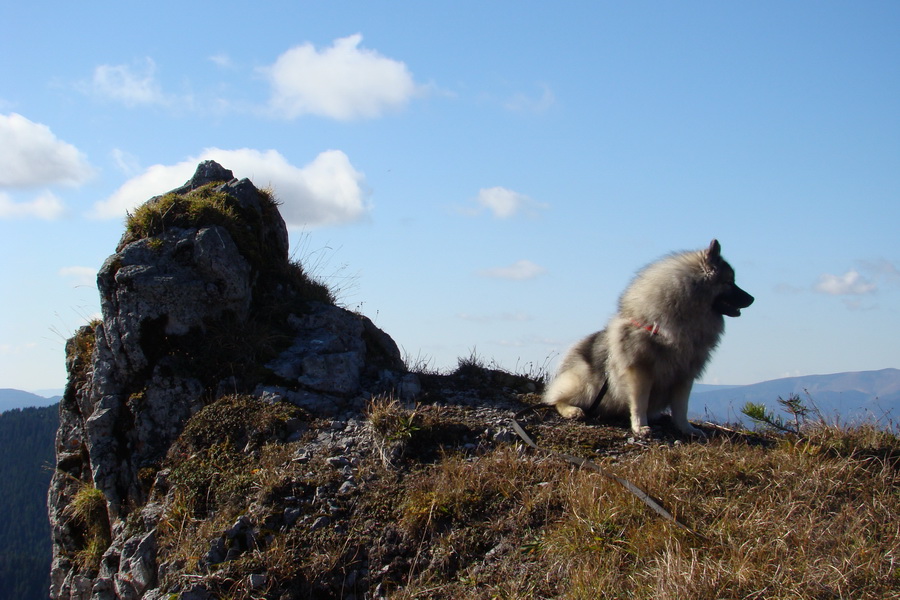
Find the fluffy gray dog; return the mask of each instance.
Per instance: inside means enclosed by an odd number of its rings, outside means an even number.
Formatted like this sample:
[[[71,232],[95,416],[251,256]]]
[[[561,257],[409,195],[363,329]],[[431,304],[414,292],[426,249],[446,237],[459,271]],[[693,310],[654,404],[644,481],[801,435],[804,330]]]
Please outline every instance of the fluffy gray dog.
[[[735,284],[735,270],[722,258],[720,243],[714,239],[707,249],[669,255],[643,269],[620,297],[618,310],[604,329],[581,340],[564,357],[557,375],[545,391],[543,402],[554,406],[563,417],[584,418],[588,416],[629,416],[632,432],[643,437],[651,433],[647,422],[669,408],[674,425],[686,436],[704,436],[702,431],[692,426],[687,419],[688,401],[694,380],[701,374],[724,329],[724,316],[738,317],[755,299]]]

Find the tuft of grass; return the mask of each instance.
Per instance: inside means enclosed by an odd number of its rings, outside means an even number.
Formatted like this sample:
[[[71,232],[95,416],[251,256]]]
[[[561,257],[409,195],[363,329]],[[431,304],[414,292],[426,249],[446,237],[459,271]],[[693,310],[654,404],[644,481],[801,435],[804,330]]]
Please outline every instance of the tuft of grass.
[[[409,410],[403,407],[397,399],[391,396],[376,396],[369,403],[366,409],[365,416],[377,436],[387,441],[399,441],[410,440],[417,431],[421,430],[421,421],[416,410]]]
[[[331,303],[345,305],[346,298],[357,287],[359,275],[354,273],[348,273],[349,266],[345,262],[337,266],[332,265],[332,260],[336,254],[336,250],[329,246],[320,247],[313,249],[311,245],[311,237],[308,232],[302,232],[297,236],[295,248],[291,254],[290,264],[297,266],[307,280],[328,290]]]
[[[236,223],[240,217],[237,203],[226,194],[213,191],[221,183],[212,183],[182,195],[171,193],[140,205],[133,213],[128,213],[126,217],[126,231],[134,239],[148,238],[165,233],[167,229],[176,227],[187,228],[205,225],[221,225],[230,230],[237,230]]]
[[[96,537],[89,537],[86,541],[83,547],[75,552],[74,557],[74,561],[80,570],[95,572],[99,569],[101,560],[103,555],[109,546],[109,541]]]
[[[250,459],[227,441],[214,444],[203,451],[195,453],[173,468],[170,475],[170,481],[181,490],[182,501],[192,508],[193,515],[199,518],[205,518],[218,511],[226,511],[247,492],[253,483],[253,479],[250,475],[253,468]]]
[[[79,380],[84,380],[88,379],[87,374],[92,368],[92,356],[96,343],[96,328],[102,322],[98,319],[93,319],[90,323],[79,328],[72,337],[67,340],[65,349],[67,360],[70,361],[72,371],[77,374]]]
[[[321,281],[320,277],[310,274],[299,260],[290,260],[285,269],[284,275],[290,286],[298,296],[306,301],[315,301],[330,304],[336,304],[340,289],[334,289]]]
[[[394,396],[375,396],[368,404],[365,411],[365,416],[372,431],[376,450],[383,464],[388,467],[394,467],[397,460],[406,453],[414,437],[422,431],[423,424],[422,419],[416,410],[405,409]]]
[[[467,356],[458,358],[457,368],[447,376],[463,383],[469,388],[486,391],[508,388],[527,393],[537,392],[543,388],[545,377],[541,370],[536,368],[532,365],[522,374],[511,372],[501,367],[494,361],[488,362],[478,355],[477,351],[474,347]]]
[[[402,359],[407,371],[411,373],[416,373],[422,375],[436,376],[440,374],[440,370],[434,364],[434,358],[430,356],[421,354],[421,350],[414,358],[410,353],[403,349],[403,355]]]
[[[286,437],[289,422],[293,420],[305,420],[306,416],[301,409],[286,403],[269,404],[248,396],[236,395],[222,398],[202,409],[189,420],[179,438],[170,450],[166,463],[171,470],[169,480],[177,489],[180,507],[176,510],[204,520],[218,511],[229,515],[243,504],[249,491],[259,485],[259,469],[257,465],[262,449]]]
[[[89,482],[83,482],[73,498],[69,506],[72,516],[81,523],[86,524],[97,522],[106,517],[106,502],[105,497],[102,491],[96,488]]]
[[[81,482],[66,510],[72,520],[76,525],[82,541],[79,549],[75,552],[74,561],[81,570],[96,571],[99,567],[101,557],[111,543],[111,535],[105,495],[90,482]]]
[[[521,364],[517,362],[516,366],[513,370],[513,373],[519,374],[523,377],[534,382],[538,386],[542,389],[549,381],[552,376],[549,365],[554,357],[553,354],[549,354],[541,364],[531,361]]]
[[[864,423],[850,427],[846,427],[820,422],[805,430],[805,442],[810,452],[840,457],[880,460],[896,466],[900,466],[900,439],[895,432],[879,427],[872,423]]]
[[[457,368],[452,374],[458,376],[466,376],[479,375],[488,368],[487,364],[482,357],[478,356],[477,349],[473,347],[470,351],[469,355],[465,357],[459,357],[457,360]]]
[[[284,437],[288,422],[294,419],[304,420],[308,419],[306,413],[296,406],[283,402],[267,403],[250,396],[238,394],[223,397],[206,406],[195,414],[187,423],[180,437],[170,452],[171,459],[210,449],[217,445],[227,444],[239,450],[248,446],[259,447],[267,440],[277,440]]]

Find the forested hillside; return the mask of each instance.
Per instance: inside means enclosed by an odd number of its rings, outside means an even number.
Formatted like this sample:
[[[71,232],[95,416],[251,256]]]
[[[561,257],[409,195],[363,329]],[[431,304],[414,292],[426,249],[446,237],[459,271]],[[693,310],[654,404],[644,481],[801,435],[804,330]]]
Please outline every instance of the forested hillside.
[[[58,407],[54,405],[49,407],[17,409],[0,413],[0,486],[0,527],[0,590],[1,598],[21,600],[43,600],[48,598],[51,551],[49,524],[47,514],[46,500],[54,457],[54,439],[58,423]]]

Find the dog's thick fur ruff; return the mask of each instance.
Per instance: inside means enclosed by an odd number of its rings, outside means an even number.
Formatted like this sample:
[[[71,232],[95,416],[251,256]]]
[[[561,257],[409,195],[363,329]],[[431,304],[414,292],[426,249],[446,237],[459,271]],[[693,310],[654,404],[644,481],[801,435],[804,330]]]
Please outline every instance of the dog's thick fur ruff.
[[[686,436],[704,436],[703,432],[690,424],[687,419],[688,401],[694,380],[701,374],[724,329],[724,316],[735,317],[755,299],[735,284],[733,268],[722,258],[720,244],[714,239],[707,249],[669,255],[643,269],[621,296],[617,313],[609,321],[606,328],[581,340],[566,354],[554,379],[546,389],[542,402],[555,406],[562,417],[583,419],[606,381],[608,388],[595,411],[597,416],[629,416],[633,433],[643,436],[651,434],[648,421],[668,409],[675,426]]]

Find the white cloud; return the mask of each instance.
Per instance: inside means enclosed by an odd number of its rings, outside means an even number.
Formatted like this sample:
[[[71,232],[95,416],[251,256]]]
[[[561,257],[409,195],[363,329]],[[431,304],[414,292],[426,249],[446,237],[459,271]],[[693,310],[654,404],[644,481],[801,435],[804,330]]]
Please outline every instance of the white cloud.
[[[75,186],[84,183],[93,175],[93,170],[88,163],[86,157],[74,146],[58,139],[46,125],[33,122],[19,114],[12,113],[8,115],[0,115],[0,186],[17,187],[29,187],[59,184]]]
[[[385,57],[374,51],[358,48],[363,36],[356,34],[343,38],[336,39],[331,47],[319,50],[309,43],[293,47],[278,57],[274,64],[261,70],[269,79],[272,89],[270,108],[276,115],[289,119],[309,114],[343,120],[378,117],[386,111],[404,107],[418,89],[405,63]]]
[[[479,274],[485,277],[502,279],[521,280],[532,279],[544,273],[546,269],[528,260],[522,259],[509,266],[486,269],[479,272]]]
[[[79,287],[83,286],[92,287],[96,285],[96,279],[98,270],[96,268],[80,266],[71,266],[61,268],[57,274],[72,281],[75,287]]]
[[[547,205],[537,202],[528,196],[503,187],[482,188],[475,200],[478,205],[491,211],[496,218],[504,219],[509,218],[521,212],[525,212],[534,215],[538,209],[544,209]]]
[[[225,53],[218,53],[208,57],[209,60],[218,66],[222,68],[229,68],[233,67],[233,62],[229,55]]]
[[[310,163],[302,167],[291,165],[284,156],[272,149],[264,152],[252,149],[224,150],[210,147],[199,155],[173,165],[154,165],[124,184],[106,200],[94,205],[93,216],[99,218],[118,218],[150,198],[183,185],[193,174],[198,163],[204,160],[214,160],[233,172],[237,178],[249,177],[259,188],[271,186],[282,203],[279,210],[289,227],[311,227],[348,222],[362,218],[367,211],[365,196],[364,175],[354,169],[347,156],[342,151],[332,150],[322,152]]]
[[[857,270],[851,270],[842,275],[825,274],[821,275],[814,287],[815,291],[831,295],[861,295],[873,292],[878,288],[875,284],[867,280]]]
[[[272,183],[277,195],[284,203],[281,209],[282,214],[288,224],[296,226],[332,224],[357,220],[366,213],[364,175],[354,169],[345,153],[337,150],[330,150],[319,154],[310,164],[298,169],[283,162],[284,173],[279,173],[280,183],[273,178]]]
[[[172,99],[164,94],[156,78],[156,64],[152,59],[146,58],[143,67],[139,70],[127,65],[100,65],[95,68],[90,88],[95,94],[124,104],[130,107],[142,105],[171,105]]]
[[[885,281],[892,284],[896,284],[900,283],[900,268],[894,263],[885,259],[879,259],[871,261],[858,261],[862,270],[870,274],[874,277]]]
[[[111,157],[119,170],[126,175],[133,175],[140,170],[139,161],[135,156],[118,148],[114,148],[111,152]]]
[[[90,216],[102,219],[123,217],[127,212],[132,210],[150,198],[167,192],[184,184],[192,175],[199,160],[190,159],[174,165],[152,165],[141,174],[129,180],[119,188],[106,200],[95,203]]]
[[[513,112],[530,113],[542,113],[548,110],[556,101],[555,96],[549,86],[542,84],[540,97],[534,97],[521,92],[515,94],[508,100],[504,104],[504,108]]]
[[[33,200],[25,202],[15,202],[8,194],[0,193],[0,219],[27,218],[35,218],[45,220],[53,220],[62,217],[66,212],[63,202],[51,192],[45,191]]]

